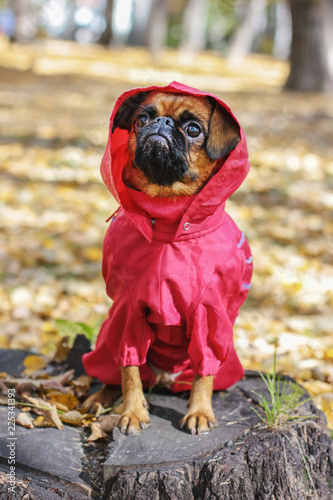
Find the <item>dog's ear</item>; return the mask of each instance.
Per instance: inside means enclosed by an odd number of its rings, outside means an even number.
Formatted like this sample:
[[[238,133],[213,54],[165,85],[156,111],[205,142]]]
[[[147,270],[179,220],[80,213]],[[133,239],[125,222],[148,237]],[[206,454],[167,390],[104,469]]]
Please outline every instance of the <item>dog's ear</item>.
[[[112,132],[117,128],[125,129],[129,131],[131,130],[134,114],[137,109],[145,100],[148,96],[149,92],[147,91],[143,91],[135,94],[131,96],[124,101],[119,108],[116,113],[113,121]]]
[[[209,135],[206,144],[206,152],[211,160],[216,160],[230,153],[237,145],[240,140],[240,129],[238,124],[224,107],[223,107],[212,98],[208,98],[212,107],[212,115],[209,127]]]

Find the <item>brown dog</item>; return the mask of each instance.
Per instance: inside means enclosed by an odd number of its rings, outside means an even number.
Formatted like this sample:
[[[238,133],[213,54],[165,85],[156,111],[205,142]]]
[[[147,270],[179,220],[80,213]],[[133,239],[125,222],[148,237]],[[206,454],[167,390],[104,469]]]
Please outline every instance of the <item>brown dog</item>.
[[[139,92],[125,100],[116,113],[113,123],[113,132],[118,128],[128,131],[128,161],[123,171],[123,181],[128,187],[144,193],[152,198],[158,197],[165,198],[194,195],[201,191],[216,171],[217,160],[229,154],[237,145],[240,140],[240,131],[239,126],[229,113],[212,97],[156,91]],[[121,366],[123,399],[123,412],[119,420],[118,427],[123,432],[134,433],[150,425],[150,421],[145,398],[143,393],[138,366]],[[208,431],[217,424],[212,408],[213,375],[201,376],[197,373],[194,377],[187,413],[180,422],[180,426],[185,428],[192,433],[202,433]],[[92,396],[84,404],[91,408],[97,401],[107,407],[111,405],[114,393],[110,386],[104,385],[102,390]],[[160,381],[171,381],[169,375],[152,367]]]

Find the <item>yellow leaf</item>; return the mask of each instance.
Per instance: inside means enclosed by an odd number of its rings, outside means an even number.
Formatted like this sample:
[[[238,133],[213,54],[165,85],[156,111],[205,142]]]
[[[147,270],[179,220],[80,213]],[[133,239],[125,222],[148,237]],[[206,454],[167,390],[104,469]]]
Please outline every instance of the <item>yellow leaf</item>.
[[[0,335],[0,348],[6,349],[10,347],[10,344],[8,338],[4,335]]]
[[[325,358],[332,359],[333,361],[333,348],[329,349],[325,352]]]
[[[333,429],[333,394],[323,394],[321,398],[321,408],[322,410],[325,414],[327,419],[328,427],[332,429]]]
[[[63,425],[59,417],[59,416],[55,407],[53,407],[46,411],[45,415],[41,416],[39,416],[35,419],[33,423],[35,427],[55,427],[59,429],[63,429]]]
[[[102,257],[102,251],[100,247],[91,247],[83,250],[83,253],[84,257],[92,261],[98,262],[101,261]]]
[[[25,369],[24,373],[27,375],[39,370],[45,368],[46,364],[44,360],[39,356],[37,355],[29,355],[24,359],[23,363],[26,369]]]
[[[76,408],[77,404],[77,399],[74,395],[70,394],[60,393],[56,394],[48,395],[48,400],[52,402],[51,403],[55,404],[59,403],[65,407],[69,410],[73,410]]]

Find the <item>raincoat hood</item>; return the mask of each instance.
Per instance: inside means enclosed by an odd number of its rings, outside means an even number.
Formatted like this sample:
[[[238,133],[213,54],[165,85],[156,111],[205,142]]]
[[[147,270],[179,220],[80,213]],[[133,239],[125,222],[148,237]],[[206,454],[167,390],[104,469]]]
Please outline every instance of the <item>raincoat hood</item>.
[[[124,93],[117,99],[110,121],[108,141],[101,165],[101,173],[104,182],[114,197],[121,206],[132,225],[150,242],[154,238],[153,231],[152,219],[156,220],[159,226],[155,234],[167,234],[175,240],[187,239],[214,229],[220,222],[223,216],[225,203],[232,193],[236,191],[245,178],[249,170],[248,154],[245,136],[241,126],[240,131],[241,138],[237,146],[227,157],[223,157],[217,160],[217,172],[198,194],[190,196],[181,196],[174,198],[151,198],[144,194],[129,188],[123,183],[123,170],[128,161],[128,131],[118,128],[112,132],[113,119],[118,109],[126,99],[138,92],[156,90],[167,92],[187,94],[204,97],[209,96],[214,99],[227,110],[238,123],[229,107],[217,97],[209,93],[192,88],[177,82],[173,82],[169,85],[164,87],[150,86],[152,87],[133,89]]]

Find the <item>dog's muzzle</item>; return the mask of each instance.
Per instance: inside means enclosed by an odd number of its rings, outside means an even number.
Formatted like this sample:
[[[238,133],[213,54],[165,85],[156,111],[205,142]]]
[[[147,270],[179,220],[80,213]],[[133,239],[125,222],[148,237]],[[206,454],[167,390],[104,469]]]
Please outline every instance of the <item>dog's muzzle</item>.
[[[147,177],[153,183],[164,186],[171,185],[177,181],[181,181],[188,169],[186,154],[186,147],[180,135],[176,130],[175,124],[172,118],[163,116],[157,118],[147,127],[138,134],[135,158],[135,163]]]

